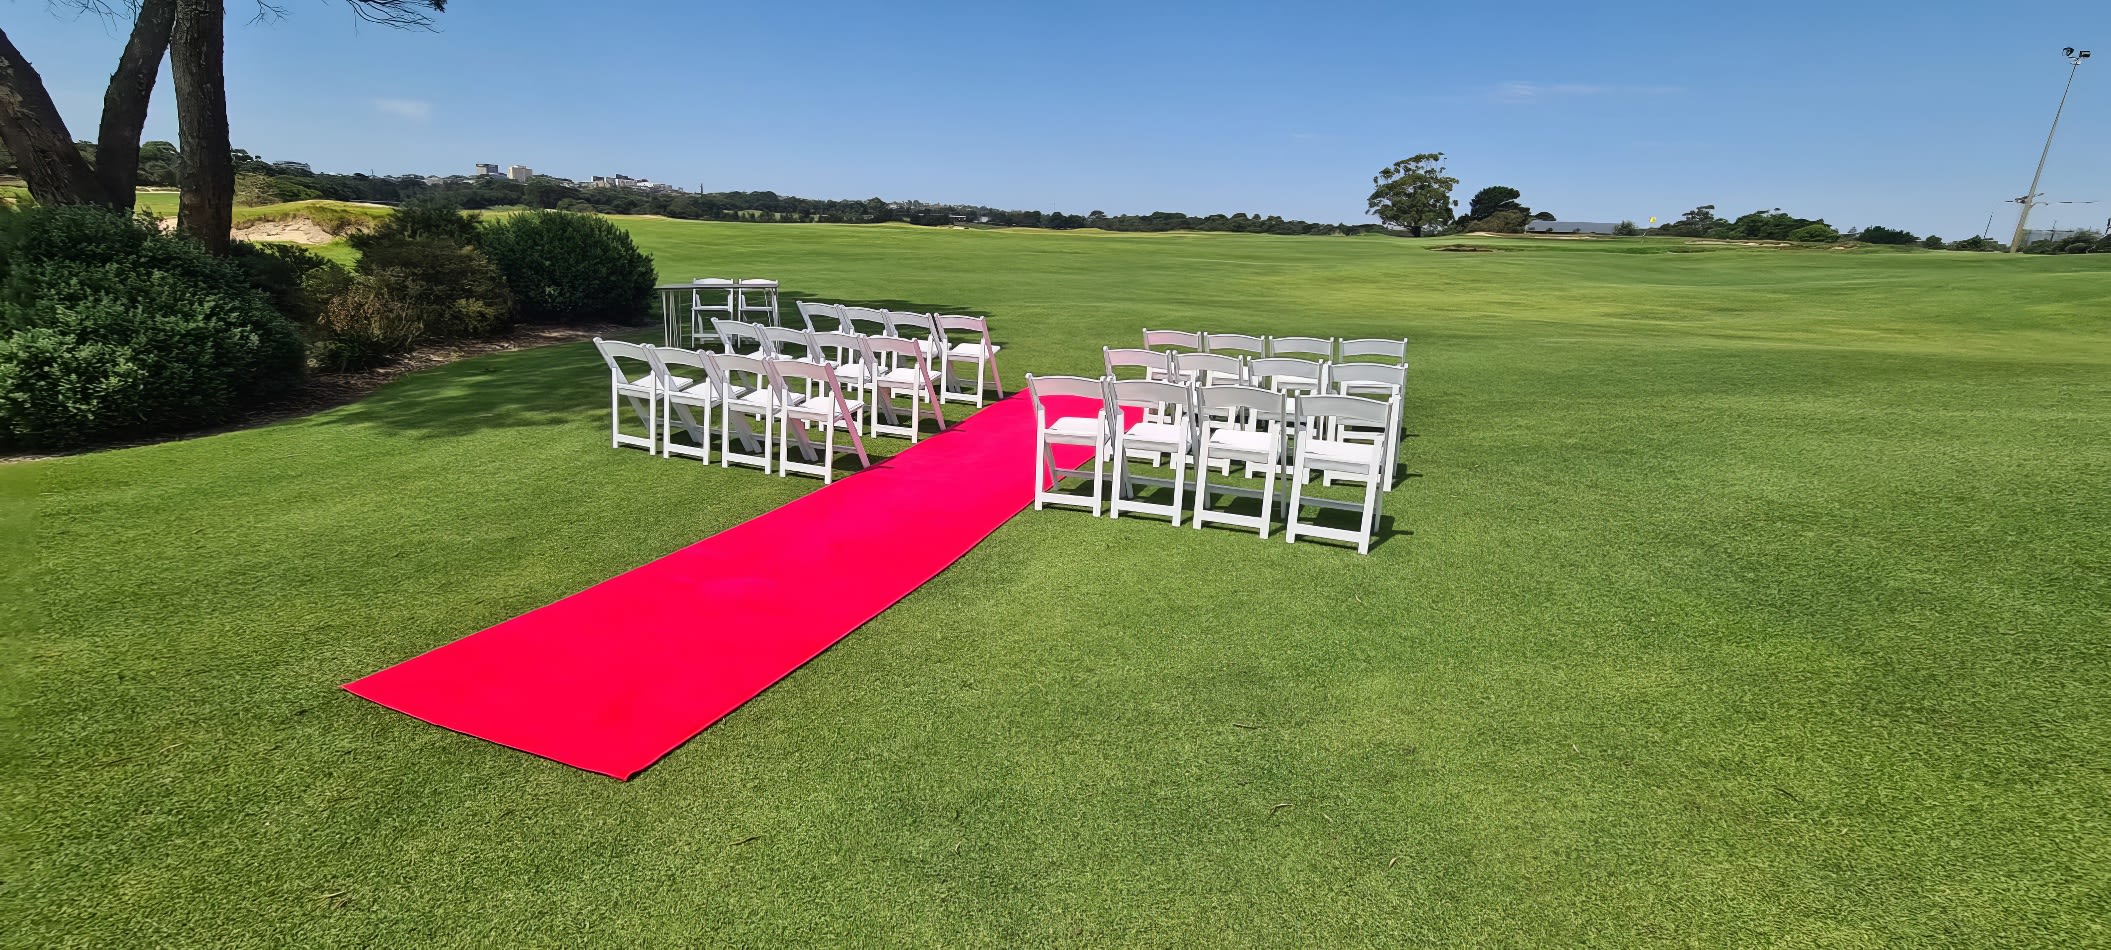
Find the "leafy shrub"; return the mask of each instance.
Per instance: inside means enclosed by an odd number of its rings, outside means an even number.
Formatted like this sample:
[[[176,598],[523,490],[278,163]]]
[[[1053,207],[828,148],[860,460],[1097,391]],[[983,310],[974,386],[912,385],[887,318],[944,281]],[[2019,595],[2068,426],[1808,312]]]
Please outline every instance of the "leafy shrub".
[[[1949,250],[1970,251],[2001,251],[2001,245],[1997,242],[1983,236],[1975,236],[1953,242],[1948,245]]]
[[[1617,236],[1634,236],[1639,234],[1640,232],[1636,224],[1631,220],[1621,220],[1614,228],[1612,233]]]
[[[370,232],[349,236],[348,244],[365,254],[371,247],[404,240],[442,240],[458,245],[473,245],[477,244],[479,215],[463,212],[455,205],[440,201],[421,199],[407,202],[385,218]]]
[[[1837,231],[1828,225],[1821,223],[1812,223],[1799,228],[1789,233],[1786,238],[1791,241],[1806,243],[1830,243],[1838,240],[1840,235]]]
[[[1920,240],[1910,232],[1879,226],[1871,226],[1861,231],[1856,239],[1864,243],[1886,245],[1911,245]]]
[[[560,211],[534,211],[506,217],[484,226],[480,247],[502,271],[523,316],[532,320],[552,322],[637,321],[645,315],[652,299],[655,276],[651,258],[636,248],[627,232],[601,217]]]
[[[430,303],[420,300],[428,295],[410,279],[391,272],[354,277],[330,299],[318,318],[317,328],[320,338],[313,347],[313,357],[318,367],[337,371],[361,369],[376,365],[395,353],[406,351],[423,338]]]
[[[222,422],[252,405],[281,395],[300,381],[303,365],[302,343],[294,327],[249,285],[242,270],[185,238],[162,234],[152,222],[97,209],[68,207],[7,214],[0,226],[0,414],[0,445],[53,450],[107,439],[177,432]]]
[[[1931,234],[1922,239],[1921,243],[1923,247],[1930,249],[1935,249],[1939,250],[1945,248],[1945,242],[1938,236]]]
[[[499,269],[476,248],[454,244],[440,237],[394,241],[371,246],[362,257],[357,270],[366,278],[387,278],[391,294],[412,311],[423,338],[448,340],[485,335],[500,331],[511,323],[512,301]]]
[[[263,293],[279,312],[303,327],[312,326],[328,298],[348,281],[349,273],[344,267],[299,245],[275,242],[254,243],[238,241],[233,243],[229,260],[242,269],[251,285]]]

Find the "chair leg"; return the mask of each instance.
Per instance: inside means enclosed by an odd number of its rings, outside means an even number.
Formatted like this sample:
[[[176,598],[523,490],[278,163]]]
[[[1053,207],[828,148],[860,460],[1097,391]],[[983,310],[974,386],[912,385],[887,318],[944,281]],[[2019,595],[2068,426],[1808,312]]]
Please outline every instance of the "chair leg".
[[[1044,434],[1039,432],[1037,423],[1035,455],[1034,492],[1034,510],[1038,511],[1043,510],[1045,492],[1047,491],[1050,466]]]
[[[1185,466],[1185,453],[1174,456],[1174,473],[1173,502],[1171,516],[1171,526],[1176,527],[1181,525],[1184,509]]]
[[[986,354],[986,358],[989,364],[992,379],[996,385],[996,396],[1001,399],[1005,397],[1004,387],[994,348],[990,348]]]
[[[1286,543],[1295,543],[1302,504],[1303,468],[1300,464],[1295,466],[1290,474],[1290,493],[1289,508],[1286,518]],[[1274,467],[1270,468],[1269,478],[1274,477]],[[1302,462],[1302,457],[1297,461]]]
[[[1358,554],[1367,556],[1375,528],[1382,494],[1379,489],[1380,474],[1376,465],[1368,476],[1362,515],[1361,536],[1358,546]]]
[[[1102,492],[1105,482],[1103,463],[1106,446],[1096,443],[1093,447],[1094,454],[1092,494],[1092,511],[1094,517],[1101,517]]]
[[[1273,519],[1275,514],[1274,499],[1276,471],[1280,466],[1271,460],[1264,478],[1264,487],[1262,497],[1261,525],[1259,531],[1260,540],[1266,540],[1271,532]],[[1290,524],[1294,523],[1294,509],[1291,519],[1286,520],[1286,533],[1290,530]]]
[[[610,416],[611,422],[611,448],[620,448],[619,436],[620,432],[620,395],[611,387],[611,412]]]
[[[850,420],[851,424],[849,430],[853,446],[860,462],[861,468],[870,468],[870,461],[858,430],[861,420],[855,417]],[[863,410],[862,405],[855,416],[862,416]]]
[[[1204,522],[1204,510],[1209,503],[1207,484],[1210,460],[1208,454],[1207,431],[1205,427],[1203,443],[1198,451],[1196,470],[1197,482],[1194,498],[1195,513],[1192,520],[1194,529],[1202,529]]]
[[[834,443],[834,435],[836,428],[833,422],[825,425],[826,431],[822,461],[824,485],[832,484],[833,475]]]

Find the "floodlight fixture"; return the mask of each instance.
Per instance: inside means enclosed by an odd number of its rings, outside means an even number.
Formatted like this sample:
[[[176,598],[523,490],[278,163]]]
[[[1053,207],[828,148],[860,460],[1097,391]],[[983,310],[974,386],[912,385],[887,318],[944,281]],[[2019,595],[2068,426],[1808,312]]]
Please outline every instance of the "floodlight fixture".
[[[2079,65],[2091,56],[2090,51],[2066,47],[2061,50],[2070,65],[2070,71],[2030,186],[2021,202],[2021,209],[2010,249],[2011,253],[2020,252],[2026,235],[2028,218],[2032,207],[2040,193],[2038,188],[2053,139]]]

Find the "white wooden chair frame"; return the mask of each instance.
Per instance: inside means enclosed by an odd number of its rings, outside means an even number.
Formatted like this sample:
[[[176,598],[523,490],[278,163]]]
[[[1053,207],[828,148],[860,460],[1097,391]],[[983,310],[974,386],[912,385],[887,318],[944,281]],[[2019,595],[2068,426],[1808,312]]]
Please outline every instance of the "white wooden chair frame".
[[[1096,518],[1101,512],[1105,462],[1112,451],[1110,427],[1106,416],[1104,380],[1072,376],[1034,376],[1028,373],[1025,378],[1035,417],[1034,509],[1038,511],[1050,504],[1088,508]],[[1044,398],[1073,397],[1092,400],[1096,410],[1089,416],[1065,416],[1050,422]],[[1091,468],[1063,469],[1056,464],[1052,448],[1057,445],[1085,446],[1092,450]],[[1072,477],[1089,477],[1093,489],[1088,500],[1058,491],[1063,480]]]
[[[1300,535],[1354,544],[1360,556],[1368,553],[1375,527],[1382,513],[1384,465],[1380,446],[1323,438],[1338,424],[1386,427],[1395,425],[1393,402],[1338,395],[1309,395],[1296,397],[1291,413],[1305,433],[1298,441],[1292,467],[1292,486],[1285,526],[1286,542],[1294,544]],[[1362,504],[1342,500],[1306,497],[1302,491],[1307,473],[1338,473],[1365,484]],[[1360,528],[1353,531],[1302,522],[1301,511],[1307,506],[1359,512]]]
[[[1105,418],[1112,424],[1115,489],[1110,495],[1110,517],[1118,519],[1124,511],[1162,515],[1175,527],[1182,525],[1188,468],[1195,463],[1195,388],[1161,380],[1109,380],[1105,381]],[[1139,456],[1168,458],[1174,474],[1170,480],[1133,474],[1130,459]],[[1173,495],[1170,505],[1136,500],[1137,486],[1170,487]],[[1125,408],[1143,408],[1142,419],[1132,426],[1126,423]]]
[[[1276,478],[1282,467],[1287,425],[1287,398],[1275,391],[1247,385],[1204,386],[1196,389],[1197,460],[1193,524],[1198,529],[1211,522],[1256,530],[1264,540],[1271,533],[1276,504]],[[1264,481],[1261,491],[1227,485],[1214,487],[1209,484],[1210,467],[1221,460],[1228,467],[1229,461],[1244,461],[1249,473],[1260,472]],[[1213,495],[1259,499],[1262,511],[1257,517],[1213,510],[1209,507]]]
[[[689,335],[692,346],[698,347],[707,342],[720,342],[716,331],[706,332],[704,328],[707,322],[720,318],[737,319],[736,280],[706,277],[693,279]],[[706,303],[706,294],[718,295],[719,303]]]
[[[840,452],[855,455],[864,469],[871,465],[862,440],[864,402],[846,399],[832,367],[798,360],[772,359],[762,361],[771,381],[772,390],[784,404],[781,414],[783,429],[779,442],[778,474],[781,478],[793,472],[820,476],[826,485],[833,482],[833,463],[837,454],[835,435],[839,429],[848,431],[852,444]],[[801,444],[801,455],[809,460],[815,457],[809,428],[817,426],[823,430],[823,445],[817,461],[792,461],[792,444],[795,439]],[[803,379],[811,395],[792,394],[789,381]]]
[[[1243,334],[1229,334],[1203,333],[1204,352],[1243,355],[1249,359],[1262,358],[1269,356],[1266,337]]]
[[[1305,337],[1268,337],[1267,341],[1270,357],[1292,357],[1313,359],[1323,362],[1333,362],[1336,358],[1337,340],[1329,338]]]
[[[610,372],[611,447],[636,446],[654,454],[658,448],[658,403],[660,388],[653,371],[653,362],[647,347],[637,344],[594,337],[593,342]],[[634,414],[646,429],[646,436],[640,437],[621,432],[621,403],[629,401]],[[631,362],[644,372],[635,375],[624,367],[624,362]]]
[[[1384,458],[1383,491],[1392,492],[1396,479],[1397,459],[1400,448],[1407,366],[1378,363],[1338,363],[1329,372],[1335,395],[1373,397],[1390,404],[1394,423],[1389,429],[1380,429],[1339,420],[1330,437],[1338,441],[1367,441],[1379,446]],[[1329,472],[1323,476],[1324,483],[1330,485],[1349,480],[1350,476]]]
[[[1357,357],[1372,356],[1380,357],[1389,362],[1403,366],[1407,365],[1408,339],[1360,338],[1339,341],[1339,362],[1348,362]]]
[[[1181,352],[1170,348],[1178,347],[1188,352],[1202,352],[1204,348],[1203,338],[1204,334],[1197,332],[1170,330],[1153,330],[1146,327],[1142,332],[1142,348],[1162,351]]]
[[[718,403],[718,389],[705,362],[710,354],[699,350],[646,346],[660,389],[660,453],[664,459],[680,455],[709,463],[713,415]],[[677,424],[697,443],[693,447],[678,444],[674,438]],[[677,375],[677,368],[691,371],[686,375]],[[701,422],[694,410],[701,410]]]
[[[734,354],[716,354],[706,362],[720,391],[721,435],[720,462],[722,468],[737,464],[757,467],[766,474],[772,470],[771,453],[787,399],[771,385],[771,375],[764,358]],[[748,423],[752,419],[763,423],[759,440]],[[741,376],[755,379],[756,385],[748,386]],[[742,451],[736,451],[733,444],[737,438],[742,444]],[[790,399],[800,399],[795,393]]]
[[[921,422],[926,407],[939,431],[944,431],[945,422],[941,409],[940,380],[932,368],[928,350],[922,341],[896,338],[864,338],[864,342],[881,370],[872,380],[874,411],[871,416],[870,431],[875,435],[886,435],[907,438],[914,444],[920,440]],[[894,401],[901,394],[909,395],[910,403],[907,425],[897,423],[899,410]]]
[[[1004,348],[992,341],[987,318],[963,315],[937,314],[934,318],[942,342],[945,346],[940,394],[946,401],[972,404],[978,407],[984,405],[985,392],[990,382],[994,382],[996,397],[1002,399],[1006,394],[996,355]],[[972,363],[975,367],[975,381],[973,390],[964,392],[954,388],[954,365],[960,363]],[[958,330],[975,335],[970,342],[952,343],[952,334]]]

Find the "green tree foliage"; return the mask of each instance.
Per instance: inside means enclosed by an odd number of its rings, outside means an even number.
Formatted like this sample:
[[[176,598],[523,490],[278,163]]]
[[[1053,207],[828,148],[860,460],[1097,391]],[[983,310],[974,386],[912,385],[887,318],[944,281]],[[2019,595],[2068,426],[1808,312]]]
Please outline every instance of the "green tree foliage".
[[[1450,193],[1459,180],[1445,174],[1444,153],[1421,153],[1399,161],[1383,169],[1373,178],[1374,188],[1368,199],[1368,212],[1388,226],[1407,229],[1414,237],[1420,237],[1427,230],[1444,226],[1453,220],[1456,203]]]
[[[2080,230],[2062,237],[2034,242],[2023,248],[2023,253],[2040,254],[2083,253],[2111,253],[2111,237],[2092,230]]]
[[[1907,231],[1880,226],[1872,226],[1862,230],[1856,237],[1858,241],[1870,244],[1903,246],[1917,243],[1919,238]]]
[[[1638,235],[1640,231],[1635,222],[1631,220],[1622,220],[1613,228],[1613,234],[1617,236],[1633,236]]]
[[[298,384],[304,367],[299,332],[248,283],[243,271],[185,238],[163,234],[153,222],[98,208],[75,206],[0,213],[0,444],[23,449],[62,449],[101,441],[173,433],[214,425],[279,396]]]
[[[479,238],[479,215],[462,211],[459,206],[440,198],[426,198],[405,203],[372,231],[350,236],[347,241],[355,249],[364,253],[372,249],[407,240],[435,239],[460,246],[473,246]]]
[[[1787,234],[1787,240],[1803,243],[1831,243],[1837,241],[1840,235],[1837,230],[1821,222],[1815,222],[1803,226]]]
[[[522,317],[531,321],[576,323],[598,321],[636,322],[646,314],[652,300],[655,275],[651,257],[637,250],[628,233],[603,217],[559,211],[537,211],[512,215],[484,226],[479,246],[503,274]]]
[[[1712,204],[1697,207],[1685,213],[1679,221],[1666,224],[1658,229],[1658,233],[1669,236],[1694,237],[1705,237],[1720,221],[1715,214],[1715,208]]]
[[[1524,217],[1531,217],[1532,211],[1520,203],[1521,193],[1518,189],[1507,186],[1490,186],[1477,191],[1470,200],[1466,217],[1473,220],[1485,219],[1501,211],[1510,210],[1520,211]]]
[[[1938,236],[1932,234],[1925,237],[1921,242],[1922,246],[1931,249],[1935,249],[1939,250],[1945,248],[1945,242]]]
[[[1982,236],[1975,236],[1958,241],[1951,242],[1947,249],[1959,251],[1998,251],[2002,249],[2002,245],[1998,242]]]

